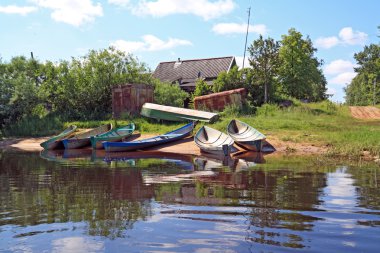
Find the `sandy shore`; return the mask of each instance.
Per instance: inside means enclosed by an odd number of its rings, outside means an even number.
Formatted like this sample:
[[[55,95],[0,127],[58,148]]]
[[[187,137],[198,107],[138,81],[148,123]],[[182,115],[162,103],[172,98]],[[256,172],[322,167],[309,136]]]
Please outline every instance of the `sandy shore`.
[[[287,142],[282,141],[275,137],[272,136],[266,140],[277,149],[275,153],[290,153],[298,155],[309,154],[322,154],[327,151],[327,147],[319,147],[312,144],[306,143],[296,143],[287,141]],[[7,139],[0,141],[0,149],[14,150],[35,152],[43,150],[39,143],[47,140],[49,137],[44,137],[42,138],[19,138]],[[201,154],[199,149],[194,142],[192,137],[172,143],[152,148],[150,150],[182,154],[197,155]],[[154,136],[151,134],[143,134],[133,139],[142,139]]]

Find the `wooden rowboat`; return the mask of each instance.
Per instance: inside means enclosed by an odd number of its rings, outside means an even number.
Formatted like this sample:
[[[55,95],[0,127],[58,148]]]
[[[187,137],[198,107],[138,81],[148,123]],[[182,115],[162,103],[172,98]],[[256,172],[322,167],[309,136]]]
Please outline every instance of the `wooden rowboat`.
[[[168,106],[161,105],[150,103],[145,103],[142,108],[141,115],[148,117],[153,118],[160,120],[177,121],[196,121],[213,122],[218,119],[218,114],[209,112],[202,111],[183,108]]]
[[[71,125],[62,132],[59,134],[51,138],[46,141],[41,143],[40,146],[44,148],[46,150],[51,150],[55,149],[62,148],[64,147],[62,141],[62,139],[66,138],[74,133],[77,127],[78,126],[72,125]]]
[[[108,141],[114,142],[121,141],[128,137],[133,133],[135,129],[135,123],[131,123],[121,128],[114,129],[108,132],[94,136],[91,136],[91,144],[92,148],[97,149],[102,149],[103,147],[103,142]]]
[[[112,128],[112,124],[107,124],[83,133],[77,134],[76,135],[72,137],[67,139],[63,139],[62,141],[64,145],[65,149],[73,149],[85,147],[90,145],[91,143],[91,136],[93,136],[101,134],[110,131]]]
[[[194,140],[197,146],[203,151],[208,153],[221,154],[225,155],[225,156],[229,155],[231,151],[235,151],[233,149],[234,140],[229,136],[217,130],[210,127],[204,126],[203,127],[199,129],[195,136]]]
[[[191,135],[195,125],[194,121],[182,127],[170,132],[150,138],[128,142],[104,142],[103,145],[106,151],[130,151],[143,149],[171,142],[176,141]]]
[[[262,151],[263,143],[265,139],[265,135],[261,133],[257,130],[249,125],[245,123],[235,119],[236,120],[231,120],[227,127],[227,132],[230,137],[234,140],[236,144],[247,150],[255,151],[259,152]]]

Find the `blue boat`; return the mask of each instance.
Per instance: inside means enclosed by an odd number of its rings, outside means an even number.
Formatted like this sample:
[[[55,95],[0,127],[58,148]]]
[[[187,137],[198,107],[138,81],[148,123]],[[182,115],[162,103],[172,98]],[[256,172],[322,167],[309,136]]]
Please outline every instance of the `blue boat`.
[[[195,125],[194,121],[182,127],[170,132],[164,134],[149,138],[145,139],[132,141],[128,142],[103,142],[103,145],[106,151],[110,152],[117,151],[131,151],[143,149],[163,144],[176,141],[184,138],[191,135]]]

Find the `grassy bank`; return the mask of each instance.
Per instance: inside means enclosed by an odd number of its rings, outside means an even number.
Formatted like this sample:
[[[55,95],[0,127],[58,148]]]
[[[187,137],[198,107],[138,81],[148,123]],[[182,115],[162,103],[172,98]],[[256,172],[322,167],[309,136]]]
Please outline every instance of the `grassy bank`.
[[[268,139],[277,138],[291,147],[292,143],[305,143],[317,146],[325,146],[329,148],[328,155],[358,158],[364,153],[374,156],[380,156],[380,120],[359,120],[351,117],[348,106],[336,105],[330,102],[305,104],[297,103],[292,107],[281,109],[274,105],[266,105],[257,109],[255,113],[248,114],[240,112],[233,108],[229,108],[221,113],[221,119],[212,126],[224,132],[229,121],[234,118],[239,119],[251,125],[267,135]],[[6,136],[38,136],[51,135],[58,132],[65,127],[71,124],[75,124],[80,128],[92,128],[108,122],[121,126],[133,121],[136,125],[137,130],[143,133],[164,133],[183,125],[183,123],[160,123],[154,120],[139,117],[123,120],[119,120],[116,122],[112,120],[105,121],[67,122],[63,122],[56,118],[51,118],[27,120],[4,132]],[[203,124],[198,124],[198,128]]]

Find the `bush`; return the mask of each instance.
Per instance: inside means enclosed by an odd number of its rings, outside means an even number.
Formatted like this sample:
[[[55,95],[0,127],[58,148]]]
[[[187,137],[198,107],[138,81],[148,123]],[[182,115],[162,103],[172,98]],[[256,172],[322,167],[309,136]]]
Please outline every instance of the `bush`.
[[[188,97],[188,93],[182,90],[178,84],[174,84],[164,83],[157,81],[155,82],[154,99],[155,103],[171,106],[182,107],[184,106],[184,100]]]

